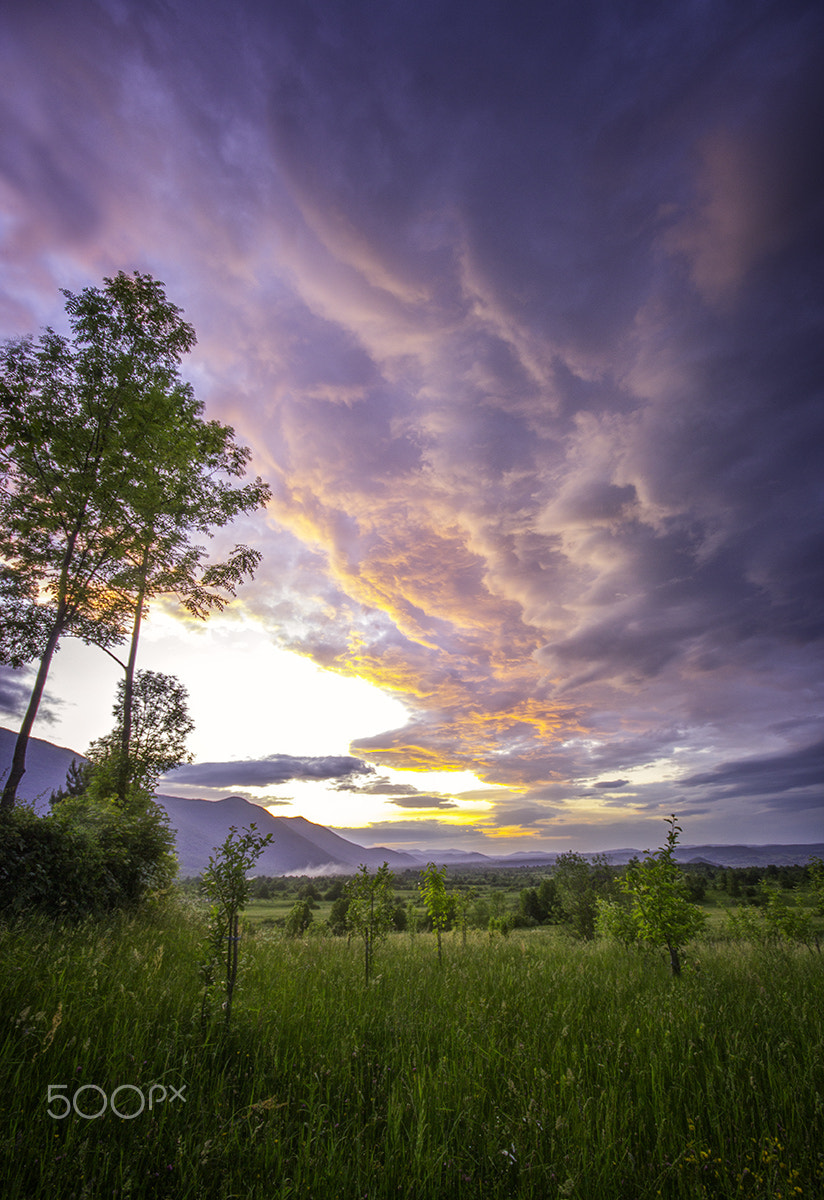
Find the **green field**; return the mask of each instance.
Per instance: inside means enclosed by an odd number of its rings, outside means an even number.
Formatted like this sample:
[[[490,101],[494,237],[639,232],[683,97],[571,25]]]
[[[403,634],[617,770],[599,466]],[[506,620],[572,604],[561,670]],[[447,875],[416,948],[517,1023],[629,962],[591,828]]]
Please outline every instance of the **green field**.
[[[274,927],[246,925],[231,1029],[224,1033],[218,1000],[203,1025],[199,963],[203,918],[179,903],[150,917],[93,922],[60,929],[35,919],[0,928],[2,954],[0,1189],[5,1200],[27,1198],[209,1197],[408,1198],[566,1197],[641,1200],[647,1197],[810,1197],[824,1195],[824,956],[805,949],[717,941],[692,947],[681,978],[673,978],[662,955],[601,943],[575,943],[551,927],[512,932],[509,937],[447,934],[442,968],[430,934],[393,934],[378,950],[373,981],[365,989],[359,943],[317,935],[288,941]]]

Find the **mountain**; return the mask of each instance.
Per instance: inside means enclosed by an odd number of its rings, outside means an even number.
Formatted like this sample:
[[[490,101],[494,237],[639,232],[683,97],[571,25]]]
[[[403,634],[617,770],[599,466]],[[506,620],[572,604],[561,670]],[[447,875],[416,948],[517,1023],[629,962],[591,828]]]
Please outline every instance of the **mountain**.
[[[362,864],[374,869],[385,861],[394,869],[416,869],[429,861],[461,867],[551,867],[558,854],[539,851],[519,851],[505,856],[489,857],[479,852],[456,849],[417,848],[404,853],[381,847],[365,848],[301,817],[276,817],[262,807],[235,795],[219,801],[193,800],[170,796],[157,796],[177,834],[177,847],[182,875],[200,874],[216,846],[224,841],[231,825],[241,830],[254,822],[261,833],[272,832],[274,841],[265,849],[255,868],[256,873],[271,875],[352,873]],[[779,845],[679,845],[675,855],[679,862],[729,867],[805,864],[812,855],[824,859],[824,843]],[[19,793],[21,798],[33,801],[38,812],[47,812],[49,794],[63,784],[71,761],[85,756],[38,738],[30,739],[26,770]],[[17,734],[0,727],[0,780],[6,774],[10,763]],[[632,847],[604,852],[609,862],[619,865],[643,854]]]
[[[26,761],[26,771],[18,790],[18,798],[34,803],[35,810],[41,813],[48,812],[48,800],[52,792],[65,783],[66,775],[73,760],[84,760],[85,756],[65,747],[60,747],[39,738],[30,738]],[[11,764],[17,734],[5,728],[0,728],[0,781],[5,779]]]
[[[416,867],[416,860],[406,854],[383,848],[364,848],[302,817],[275,817],[264,808],[235,795],[215,802],[159,795],[156,800],[168,813],[171,825],[177,832],[177,850],[181,876],[196,875],[203,871],[214,848],[224,841],[232,825],[239,830],[255,823],[258,834],[273,834],[273,841],[266,847],[255,865],[254,872],[260,875],[352,873],[362,864],[374,869],[385,861],[394,868]]]
[[[731,867],[754,867],[804,865],[812,857],[824,858],[824,843],[811,844],[724,845],[709,845],[680,847],[676,853],[677,860],[681,863],[698,861],[704,865]]]
[[[478,851],[453,848],[445,848],[429,849],[421,847],[410,848],[407,852],[416,864],[424,865],[431,861],[436,861],[438,865],[471,866],[496,865],[503,861],[501,858],[493,858]]]

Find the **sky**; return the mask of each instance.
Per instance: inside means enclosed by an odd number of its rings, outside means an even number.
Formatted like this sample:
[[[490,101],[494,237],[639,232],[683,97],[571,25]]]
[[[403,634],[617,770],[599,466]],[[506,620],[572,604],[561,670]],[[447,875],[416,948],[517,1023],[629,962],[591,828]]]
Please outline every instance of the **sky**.
[[[824,11],[817,2],[506,3],[501,0],[221,0],[7,0],[0,21],[0,338],[66,326],[61,287],[76,292],[122,270],[152,273],[197,330],[198,344],[181,368],[211,417],[231,424],[274,493],[269,507],[214,538],[215,555],[244,540],[265,555],[256,576],[223,615],[198,626],[166,599],[152,606],[138,665],[177,674],[190,691],[194,761],[163,780],[166,793],[211,798],[240,793],[282,815],[304,815],[367,845],[459,847],[489,854],[659,846],[674,811],[687,844],[823,841],[822,647],[824,580],[824,302]],[[58,655],[35,734],[80,750],[109,729],[118,668],[99,651],[68,641]],[[2,670],[0,720],[17,727],[32,672]]]

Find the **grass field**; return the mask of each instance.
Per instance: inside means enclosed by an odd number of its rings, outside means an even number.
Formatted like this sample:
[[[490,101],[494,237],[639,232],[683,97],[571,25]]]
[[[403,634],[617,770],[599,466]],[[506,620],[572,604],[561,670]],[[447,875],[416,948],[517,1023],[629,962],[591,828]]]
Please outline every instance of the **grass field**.
[[[6,1200],[27,1198],[213,1197],[410,1198],[578,1197],[582,1200],[659,1197],[821,1197],[824,1190],[824,957],[802,949],[769,949],[722,942],[693,947],[681,979],[673,979],[663,958],[602,943],[576,944],[545,928],[499,937],[471,933],[467,946],[449,934],[440,970],[432,935],[393,934],[378,950],[374,981],[365,989],[358,943],[317,937],[289,941],[265,927],[245,934],[232,1028],[225,1034],[218,1005],[203,1028],[198,917],[178,907],[149,919],[96,922],[61,930],[35,920],[1,929],[0,1040],[3,1070],[0,1191]]]

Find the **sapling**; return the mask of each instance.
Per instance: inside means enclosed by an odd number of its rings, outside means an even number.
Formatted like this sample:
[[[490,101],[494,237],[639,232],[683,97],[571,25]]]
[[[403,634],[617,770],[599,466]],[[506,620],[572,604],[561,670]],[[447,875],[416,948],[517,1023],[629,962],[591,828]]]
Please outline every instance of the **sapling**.
[[[477,897],[477,892],[475,888],[471,888],[460,892],[455,896],[454,907],[458,926],[460,930],[462,945],[465,947],[467,943],[467,931],[469,923],[469,917],[471,905]]]
[[[652,946],[665,947],[669,953],[672,973],[679,976],[681,971],[680,952],[684,945],[696,935],[704,925],[705,917],[702,911],[688,899],[688,890],[685,878],[674,857],[681,828],[673,814],[667,821],[669,828],[665,845],[653,853],[646,851],[644,861],[632,861],[619,881],[619,887],[630,900],[630,914],[639,940]]]
[[[452,911],[452,900],[446,889],[446,866],[439,867],[431,861],[421,873],[422,881],[418,886],[437,937],[438,961],[442,963],[442,931],[447,927]]]
[[[284,932],[287,937],[292,938],[300,937],[307,930],[313,919],[310,901],[306,899],[298,899],[286,917]]]
[[[263,835],[256,832],[256,826],[253,822],[248,829],[244,829],[240,835],[233,825],[225,840],[209,859],[209,864],[202,878],[202,890],[212,902],[208,937],[209,957],[202,970],[206,988],[201,1017],[205,1020],[206,999],[218,965],[225,963],[225,1025],[228,1030],[238,968],[239,914],[248,899],[249,881],[246,876],[264,849],[272,840],[272,834]]]
[[[807,867],[807,872],[813,896],[815,915],[824,916],[824,863],[821,858],[815,856],[810,858]]]
[[[348,928],[364,939],[364,951],[365,981],[368,985],[375,947],[378,942],[384,939],[393,925],[394,906],[392,889],[393,875],[385,861],[372,877],[365,865],[361,865],[358,872],[346,887],[346,895],[349,901],[346,920]]]
[[[414,900],[410,898],[407,900],[406,909],[407,924],[406,927],[409,933],[411,942],[413,942],[418,930],[418,910]]]

